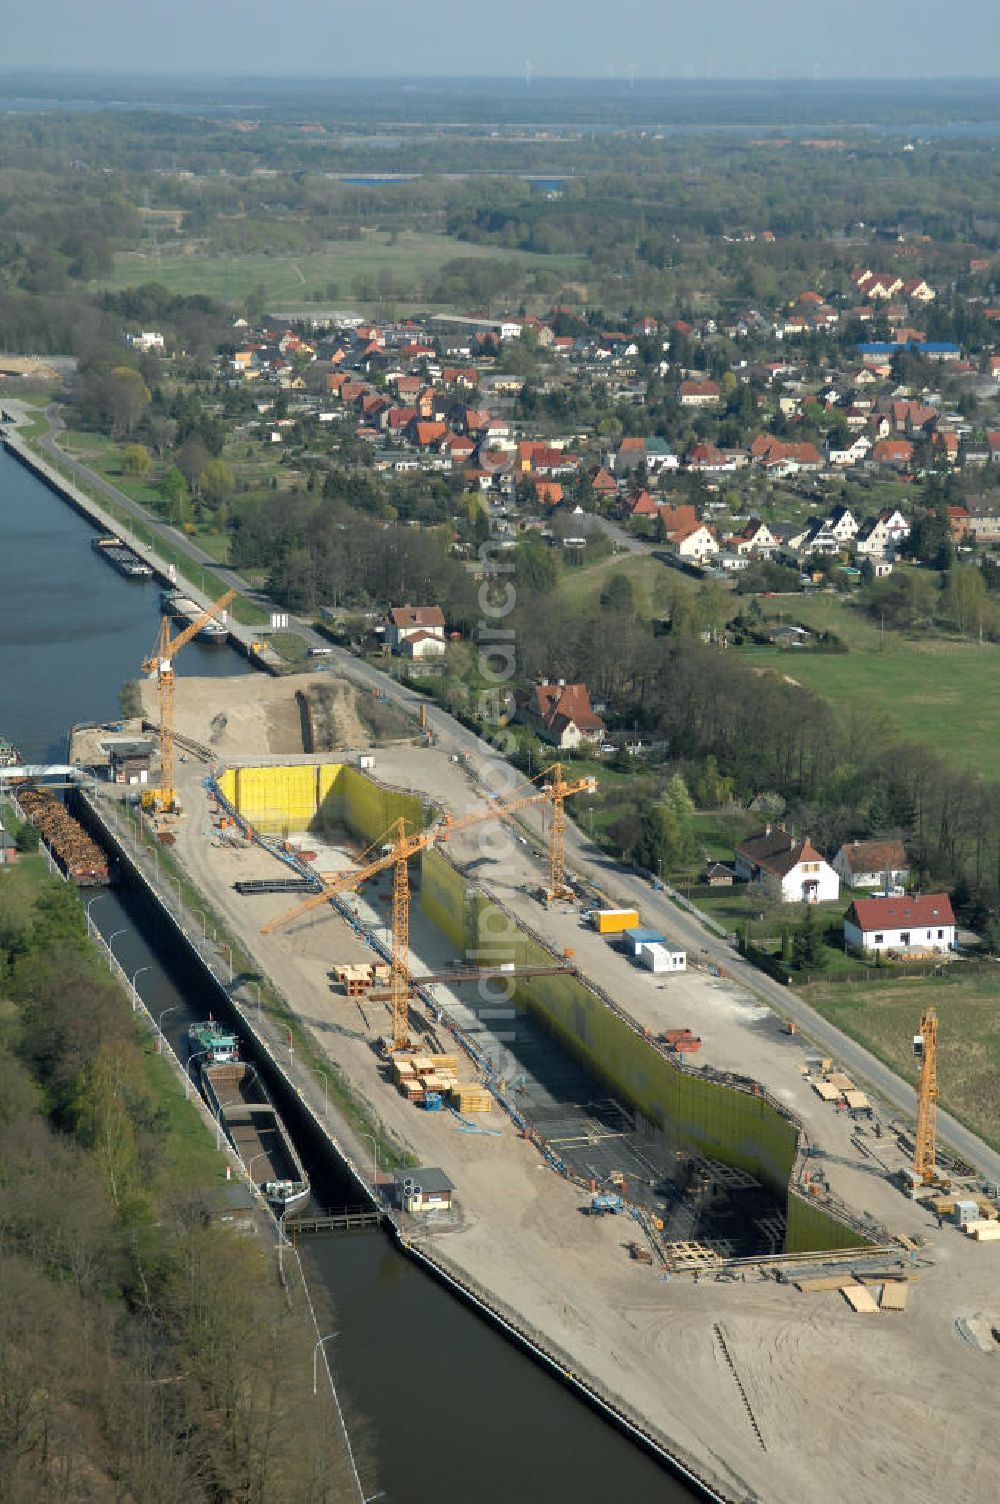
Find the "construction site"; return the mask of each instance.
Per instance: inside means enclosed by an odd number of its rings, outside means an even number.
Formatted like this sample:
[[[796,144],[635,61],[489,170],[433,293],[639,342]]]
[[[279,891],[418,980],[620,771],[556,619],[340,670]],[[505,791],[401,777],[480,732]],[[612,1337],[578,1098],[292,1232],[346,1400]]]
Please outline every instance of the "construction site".
[[[615,908],[613,875],[568,865],[562,840],[568,810],[593,784],[557,763],[498,799],[471,758],[416,719],[363,716],[356,688],[327,674],[178,681],[165,692],[154,656],[143,689],[142,722],[166,731],[160,769],[142,798],[191,881],[292,1008],[318,1049],[367,1107],[383,1141],[455,1187],[448,1207],[428,1213],[403,1205],[407,1241],[529,1335],[666,1447],[695,1460],[725,1499],[879,1501],[898,1488],[912,1501],[979,1498],[994,1472],[980,1439],[991,1422],[1000,1328],[996,1202],[968,1168],[935,1151],[935,1018],[927,1018],[916,1046],[924,1065],[917,1126],[894,1122],[872,1091],[787,1026],[746,984],[692,954],[670,974],[638,961],[644,916]],[[636,948],[594,916],[625,913]],[[179,648],[165,639],[160,666]]]

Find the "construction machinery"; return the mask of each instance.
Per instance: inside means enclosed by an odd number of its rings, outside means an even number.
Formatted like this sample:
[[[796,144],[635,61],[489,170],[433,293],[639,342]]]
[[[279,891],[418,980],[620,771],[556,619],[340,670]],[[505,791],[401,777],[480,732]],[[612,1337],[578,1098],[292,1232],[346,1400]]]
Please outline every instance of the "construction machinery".
[[[935,1007],[929,1005],[924,1009],[919,1032],[913,1042],[914,1053],[921,1061],[921,1070],[917,1093],[917,1117],[913,1172],[914,1183],[922,1186],[940,1183],[936,1163],[936,1139],[938,1088],[936,1059],[937,1043],[937,1019]]]
[[[553,895],[565,896],[563,835],[565,824],[554,817],[557,807],[561,814],[564,799],[575,794],[595,791],[596,781],[592,776],[565,781],[561,764],[557,763],[542,771],[533,782],[548,779],[531,793],[509,801],[492,803],[489,808],[457,819],[449,815],[425,831],[408,833],[405,818],[399,818],[385,835],[368,850],[381,853],[355,869],[335,875],[319,891],[262,928],[261,934],[269,934],[340,894],[356,889],[369,879],[391,868],[393,872],[392,909],[392,951],[390,976],[391,1048],[398,1051],[408,1045],[408,1002],[412,985],[408,967],[409,945],[409,860],[461,830],[512,814],[538,804],[550,804],[554,810],[550,830],[549,867]]]
[[[156,674],[159,696],[160,740],[160,788],[148,790],[143,797],[145,807],[157,807],[161,812],[170,813],[177,810],[177,799],[174,784],[174,692],[175,684],[173,661],[177,654],[197,633],[235,598],[237,592],[231,589],[191,621],[177,636],[172,635],[172,620],[166,614],[162,617],[157,646],[153,654],[143,661],[142,671],[149,676]]]

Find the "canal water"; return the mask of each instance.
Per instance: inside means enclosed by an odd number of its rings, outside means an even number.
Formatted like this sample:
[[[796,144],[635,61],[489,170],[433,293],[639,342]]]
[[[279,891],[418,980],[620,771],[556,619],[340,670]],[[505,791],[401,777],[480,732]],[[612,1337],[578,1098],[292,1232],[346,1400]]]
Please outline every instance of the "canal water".
[[[548,1504],[565,1498],[583,1504],[620,1500],[638,1504],[676,1504],[693,1496],[656,1463],[397,1251],[380,1232],[306,1241],[301,1254],[320,1315],[338,1335],[328,1350],[357,1451],[365,1492],[399,1504],[436,1504],[443,1494],[474,1497],[478,1504]],[[125,580],[91,549],[92,528],[35,477],[0,449],[0,734],[14,740],[27,760],[63,760],[70,723],[114,719],[120,690],[153,645],[159,623],[158,586]],[[169,1037],[178,1045],[189,1021],[210,1011],[204,985],[133,891],[110,889],[91,897],[91,917]],[[177,674],[224,675],[247,672],[246,662],[231,650],[191,643],[177,659]]]

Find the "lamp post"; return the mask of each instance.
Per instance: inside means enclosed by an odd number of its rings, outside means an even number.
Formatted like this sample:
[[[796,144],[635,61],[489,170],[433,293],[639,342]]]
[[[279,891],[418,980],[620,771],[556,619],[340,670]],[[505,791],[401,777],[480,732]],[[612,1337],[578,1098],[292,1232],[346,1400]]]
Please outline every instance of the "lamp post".
[[[288,1214],[289,1208],[284,1210],[276,1220],[278,1239],[277,1245],[278,1253],[278,1258],[279,1278],[283,1280],[283,1246],[287,1241],[284,1230],[284,1223],[285,1219]]]
[[[229,985],[232,986],[233,978],[232,947],[228,942],[223,940],[218,942],[220,947],[227,952],[227,956],[229,972]]]
[[[198,909],[196,911],[201,919],[202,923],[202,936],[203,942],[207,942],[207,920],[204,911]]]
[[[169,1012],[176,1011],[179,1005],[172,1005],[164,1009],[158,1014],[156,1028],[162,1039],[163,1037],[162,1020]]]
[[[136,1011],[138,1000],[138,996],[136,984],[138,976],[153,969],[150,965],[139,968],[133,975],[131,981],[132,1012]]]
[[[94,904],[107,896],[104,892],[89,900],[86,906],[86,919],[87,931],[88,937],[96,928],[91,918],[91,910]]]
[[[268,1151],[260,1151],[251,1157],[248,1166],[248,1176],[252,1190],[257,1188],[254,1183],[252,1171],[254,1163],[261,1158],[268,1158]]]
[[[221,1144],[222,1124],[221,1115],[224,1110],[230,1106],[239,1104],[240,1099],[233,1099],[224,1103],[218,1103],[214,1114],[216,1122],[216,1151],[221,1150]]]
[[[377,1141],[375,1136],[362,1130],[358,1130],[362,1136],[366,1138],[371,1142],[373,1149],[373,1163],[374,1167],[373,1184],[377,1190],[378,1180],[378,1172]]]
[[[112,933],[108,938],[107,942],[109,957],[109,971],[113,971],[113,964],[116,958],[113,955],[113,943],[115,939],[127,932],[128,927],[124,927]]]
[[[313,1391],[314,1397],[317,1393],[317,1367],[319,1350],[323,1347],[325,1343],[339,1336],[339,1332],[334,1332],[319,1339],[314,1347],[313,1358]]]
[[[327,1072],[317,1067],[315,1072],[322,1077],[324,1086],[324,1117],[328,1117],[328,1076]]]

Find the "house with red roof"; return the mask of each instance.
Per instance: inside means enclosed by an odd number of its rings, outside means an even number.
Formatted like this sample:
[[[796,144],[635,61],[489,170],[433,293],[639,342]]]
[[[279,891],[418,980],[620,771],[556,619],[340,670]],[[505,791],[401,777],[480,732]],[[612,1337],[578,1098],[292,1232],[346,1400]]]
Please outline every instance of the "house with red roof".
[[[531,729],[541,738],[562,750],[571,750],[585,743],[601,743],[606,733],[605,723],[592,707],[586,684],[544,680],[529,692],[518,692],[516,718]]]
[[[404,651],[407,643],[414,639],[420,644],[419,651],[411,656],[439,656],[445,652],[446,621],[441,608],[437,606],[405,606],[391,608],[386,621],[385,644],[396,653]],[[437,649],[427,648],[426,643],[433,638],[438,644]]]
[[[609,499],[617,495],[617,482],[605,467],[600,467],[591,478],[592,487],[596,495],[602,498]]]
[[[708,407],[717,406],[721,399],[721,388],[718,383],[710,380],[684,380],[679,383],[677,394],[680,405],[687,407]]]
[[[913,445],[909,440],[894,438],[882,438],[872,447],[869,463],[898,470],[908,469],[912,461],[913,453]]]
[[[930,895],[855,899],[845,916],[843,930],[845,943],[867,953],[897,954],[903,957],[945,953],[956,948],[956,922],[948,894],[939,893]]]

